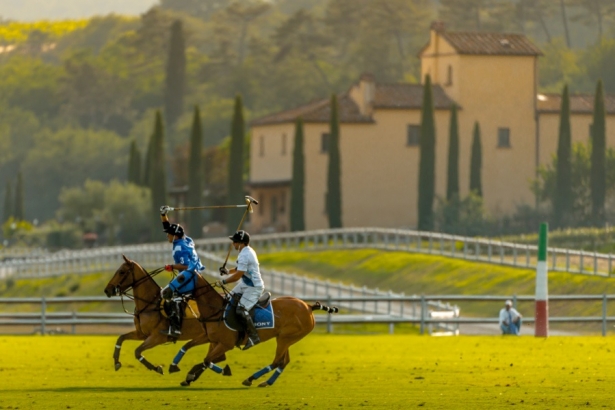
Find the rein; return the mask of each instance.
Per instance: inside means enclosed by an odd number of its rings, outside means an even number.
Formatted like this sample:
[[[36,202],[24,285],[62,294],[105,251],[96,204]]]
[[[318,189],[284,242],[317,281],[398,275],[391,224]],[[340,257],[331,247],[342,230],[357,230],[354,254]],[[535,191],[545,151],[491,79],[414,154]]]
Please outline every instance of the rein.
[[[218,308],[217,306],[206,303],[205,305],[214,309],[218,309],[214,313],[206,317],[201,317],[198,319],[201,323],[212,322],[221,322],[224,316],[223,314],[226,306],[228,302],[227,303],[227,298],[223,296],[223,302],[222,306]],[[193,299],[197,299],[196,292],[197,294],[197,290],[202,289],[210,288],[217,294],[213,288],[213,286],[207,282],[207,284],[199,287],[196,287],[193,294]],[[222,286],[223,291],[226,297],[230,293],[226,288]],[[215,317],[219,315],[219,317]]]
[[[131,284],[123,291],[119,290],[119,286],[117,287],[117,291],[120,297],[123,309],[125,313],[134,317],[138,316],[146,311],[148,306],[152,304],[157,300],[157,296],[152,300],[148,300],[136,297],[134,294],[127,293],[132,290],[149,279],[153,281],[153,277],[165,270],[164,266],[151,272],[148,272],[144,269],[146,276],[134,281],[135,274],[134,273],[134,265],[132,265],[130,270],[131,276],[133,279],[133,283]],[[138,300],[142,301],[146,303],[146,307],[140,311],[133,313],[128,312],[125,307],[124,302],[124,296],[131,300]],[[152,309],[153,311],[158,309]]]

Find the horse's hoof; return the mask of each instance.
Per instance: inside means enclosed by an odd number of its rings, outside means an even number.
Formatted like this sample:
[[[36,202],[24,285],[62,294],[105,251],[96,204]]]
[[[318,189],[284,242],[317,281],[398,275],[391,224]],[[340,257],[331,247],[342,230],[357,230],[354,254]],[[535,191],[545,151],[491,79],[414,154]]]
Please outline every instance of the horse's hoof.
[[[180,370],[180,369],[177,365],[173,364],[172,363],[169,367],[169,373],[173,373],[181,371]]]
[[[155,371],[160,374],[162,375],[164,374],[163,367],[161,366],[159,366],[155,368]]]
[[[245,386],[250,387],[252,385],[252,381],[248,379],[247,379],[242,382],[242,384]]]
[[[259,387],[267,387],[271,385],[269,383],[265,381],[265,382],[260,383],[258,386]]]
[[[122,364],[120,362],[116,362],[115,365],[115,371],[117,371],[121,368]]]
[[[231,370],[229,366],[230,365],[226,365],[224,369],[223,370],[223,376],[230,376],[232,375]]]
[[[190,382],[188,381],[183,381],[179,384],[184,387],[188,387],[190,384]]]
[[[194,381],[196,377],[195,376],[194,374],[188,373],[186,377],[186,382],[189,382],[187,383]]]

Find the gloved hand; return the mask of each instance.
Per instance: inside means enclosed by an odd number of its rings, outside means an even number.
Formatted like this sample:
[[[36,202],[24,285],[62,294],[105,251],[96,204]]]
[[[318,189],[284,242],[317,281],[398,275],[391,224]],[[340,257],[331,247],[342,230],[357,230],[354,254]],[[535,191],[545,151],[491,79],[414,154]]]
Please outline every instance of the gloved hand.
[[[173,269],[172,265],[165,265],[164,269],[167,271],[168,271],[172,272],[173,270]]]
[[[220,275],[228,275],[229,273],[229,269],[225,267],[220,267],[219,269]]]
[[[165,205],[164,205],[160,207],[160,213],[161,215],[165,215],[172,209],[169,206]]]

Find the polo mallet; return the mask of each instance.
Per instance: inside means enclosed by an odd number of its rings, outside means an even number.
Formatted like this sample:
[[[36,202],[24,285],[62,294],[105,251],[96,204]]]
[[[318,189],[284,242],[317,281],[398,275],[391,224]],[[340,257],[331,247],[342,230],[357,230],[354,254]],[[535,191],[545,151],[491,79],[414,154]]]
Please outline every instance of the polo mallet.
[[[208,206],[186,207],[177,207],[179,208],[168,207],[168,211],[192,210],[216,209],[227,208],[235,208],[250,207],[250,205],[248,204],[243,204],[241,205],[226,205]],[[255,204],[258,204],[258,202],[254,201]]]
[[[242,207],[246,206],[246,210],[244,213],[238,226],[237,231],[239,231],[248,213],[253,213],[253,209],[252,204],[257,205],[258,201],[253,198],[249,196],[245,196],[246,205],[241,205],[241,206]],[[223,265],[222,268],[225,268],[229,258],[232,248],[233,243],[232,242],[229,244],[229,248]],[[237,206],[235,207],[241,207]]]

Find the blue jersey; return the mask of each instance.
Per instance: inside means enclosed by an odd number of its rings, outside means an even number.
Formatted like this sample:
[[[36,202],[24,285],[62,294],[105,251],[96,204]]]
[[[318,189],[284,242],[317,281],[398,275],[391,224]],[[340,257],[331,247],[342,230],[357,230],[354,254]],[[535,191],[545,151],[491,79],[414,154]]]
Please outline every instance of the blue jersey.
[[[205,270],[205,268],[202,264],[195,249],[193,240],[189,237],[185,236],[183,238],[173,241],[173,256],[175,263],[186,265],[188,266],[187,270],[181,272],[175,279],[170,282],[169,286],[173,291],[181,294],[185,294],[193,292],[196,286],[196,276],[195,272],[199,272]]]
[[[203,271],[205,268],[202,264],[195,249],[193,240],[189,237],[185,236],[184,237],[173,241],[173,258],[175,263],[185,265],[189,267],[189,270]]]

